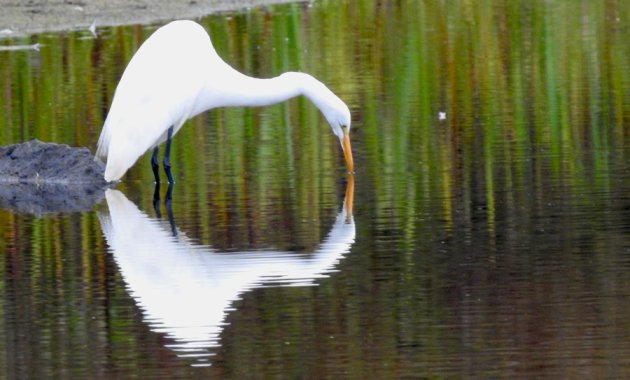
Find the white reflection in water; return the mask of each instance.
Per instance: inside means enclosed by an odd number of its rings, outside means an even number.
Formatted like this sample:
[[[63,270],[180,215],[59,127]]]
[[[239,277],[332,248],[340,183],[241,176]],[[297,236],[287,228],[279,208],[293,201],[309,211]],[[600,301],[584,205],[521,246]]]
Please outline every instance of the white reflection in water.
[[[110,189],[105,194],[109,212],[98,215],[108,244],[129,291],[143,312],[145,320],[153,331],[165,334],[177,343],[168,346],[180,356],[196,357],[199,364],[209,363],[206,357],[211,355],[209,349],[217,346],[227,313],[232,310],[230,306],[244,292],[262,286],[297,286],[314,285],[314,280],[326,276],[350,249],[355,240],[355,227],[352,215],[353,191],[353,178],[350,177],[343,207],[329,233],[315,252],[306,254],[278,251],[255,251],[231,253],[221,253],[208,246],[196,245],[180,231],[175,237],[170,225],[159,219],[152,218],[142,212],[119,191]]]

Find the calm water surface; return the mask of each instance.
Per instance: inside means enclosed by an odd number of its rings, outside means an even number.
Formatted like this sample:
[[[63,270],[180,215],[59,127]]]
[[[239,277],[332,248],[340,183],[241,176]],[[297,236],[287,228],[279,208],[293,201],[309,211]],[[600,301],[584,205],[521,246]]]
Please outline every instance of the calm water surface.
[[[154,208],[154,184],[147,155],[90,212],[31,215],[8,209],[0,210],[0,378],[357,378],[486,377],[619,378],[630,376],[630,44],[630,3],[554,1],[418,2],[363,1],[287,5],[205,17],[199,21],[211,32],[218,52],[231,64],[250,75],[271,76],[287,70],[306,70],[324,81],[348,103],[353,113],[353,141],[357,171],[354,179],[345,173],[340,147],[316,109],[305,99],[263,109],[213,110],[189,122],[175,140],[172,219],[163,203],[167,188],[158,189],[160,207]],[[100,28],[96,39],[87,31],[0,40],[0,46],[41,44],[41,50],[0,50],[0,142],[5,145],[35,138],[94,149],[118,79],[134,51],[158,25]]]

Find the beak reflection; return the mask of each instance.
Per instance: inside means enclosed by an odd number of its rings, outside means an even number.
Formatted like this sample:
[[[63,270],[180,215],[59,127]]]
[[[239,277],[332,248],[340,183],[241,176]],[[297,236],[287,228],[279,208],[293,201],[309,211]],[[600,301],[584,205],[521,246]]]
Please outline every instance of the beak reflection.
[[[170,226],[159,218],[152,218],[143,212],[120,191],[109,189],[105,192],[108,210],[99,213],[101,226],[111,253],[127,286],[128,291],[142,311],[145,321],[154,332],[165,335],[170,343],[166,346],[179,355],[195,359],[195,366],[211,365],[212,352],[220,345],[221,332],[225,328],[228,314],[239,312],[233,307],[234,302],[242,298],[244,293],[258,287],[281,286],[308,286],[316,284],[317,279],[328,276],[350,250],[355,241],[355,226],[352,214],[354,183],[354,176],[349,176],[344,204],[327,236],[319,242],[314,251],[302,254],[283,251],[263,251],[221,252],[207,245],[201,245],[186,236],[184,232],[177,229],[172,220]]]

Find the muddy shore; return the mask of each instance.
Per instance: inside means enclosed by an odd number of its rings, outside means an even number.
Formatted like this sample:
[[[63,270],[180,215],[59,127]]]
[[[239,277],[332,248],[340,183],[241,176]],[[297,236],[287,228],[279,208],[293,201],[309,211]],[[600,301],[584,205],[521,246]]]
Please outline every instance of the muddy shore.
[[[14,37],[44,32],[74,30],[86,30],[94,23],[96,27],[135,24],[142,24],[166,20],[181,19],[194,19],[213,13],[239,10],[254,7],[282,3],[293,2],[289,0],[30,0],[26,1],[18,0],[0,0],[0,37]]]

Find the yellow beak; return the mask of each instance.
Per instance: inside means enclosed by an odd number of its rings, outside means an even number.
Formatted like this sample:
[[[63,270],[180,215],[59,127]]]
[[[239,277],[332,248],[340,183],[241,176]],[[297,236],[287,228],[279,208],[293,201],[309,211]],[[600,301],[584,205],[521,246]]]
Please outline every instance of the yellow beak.
[[[344,130],[344,136],[342,140],[342,148],[343,150],[346,163],[349,173],[354,173],[354,167],[353,158],[350,140],[349,134],[347,130]]]
[[[351,220],[352,218],[353,211],[354,187],[354,175],[350,174],[348,178],[348,181],[346,189],[344,205],[346,210],[346,214],[347,220]]]

